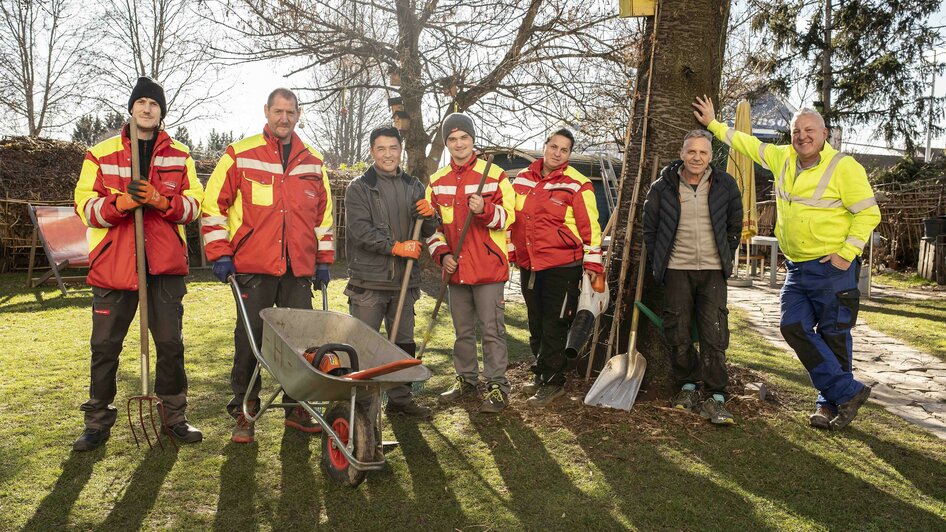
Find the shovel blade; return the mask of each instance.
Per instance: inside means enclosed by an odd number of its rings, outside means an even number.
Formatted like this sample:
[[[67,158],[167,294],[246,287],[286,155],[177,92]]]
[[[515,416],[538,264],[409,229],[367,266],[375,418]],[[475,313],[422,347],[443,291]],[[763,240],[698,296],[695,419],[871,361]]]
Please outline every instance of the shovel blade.
[[[646,368],[646,360],[639,352],[635,351],[631,354],[622,354],[611,358],[601,372],[584,399],[585,404],[592,406],[602,406],[629,411],[633,406],[641,386]]]

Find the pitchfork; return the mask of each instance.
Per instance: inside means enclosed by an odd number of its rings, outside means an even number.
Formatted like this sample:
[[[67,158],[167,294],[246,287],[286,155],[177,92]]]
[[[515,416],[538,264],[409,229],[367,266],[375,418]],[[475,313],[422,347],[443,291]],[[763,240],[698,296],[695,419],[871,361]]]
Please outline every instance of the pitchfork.
[[[137,402],[138,419],[143,438],[147,443],[152,449],[151,434],[161,448],[165,449],[154,418],[156,410],[160,415],[163,432],[169,435],[170,429],[166,422],[167,417],[164,405],[158,397],[149,393],[150,384],[149,367],[149,340],[148,299],[143,226],[143,206],[134,210],[136,257],[136,265],[138,281],[140,336],[141,370],[141,383],[142,395],[129,398],[126,405],[126,409],[129,425],[137,447],[141,448],[138,433],[132,419],[133,404]],[[136,120],[133,116],[129,122],[129,127],[131,142],[131,153],[132,179],[138,180],[143,179],[140,174],[140,158]],[[173,437],[167,436],[173,446],[177,447]],[[146,415],[150,423],[150,433],[146,419]]]

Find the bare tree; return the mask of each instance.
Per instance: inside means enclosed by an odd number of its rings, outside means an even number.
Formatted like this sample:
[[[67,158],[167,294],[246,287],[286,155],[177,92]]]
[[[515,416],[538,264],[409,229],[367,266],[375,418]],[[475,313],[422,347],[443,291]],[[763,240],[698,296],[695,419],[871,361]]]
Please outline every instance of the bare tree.
[[[337,167],[343,164],[352,165],[368,159],[368,138],[372,128],[391,123],[391,114],[385,101],[385,94],[383,90],[366,87],[370,80],[362,79],[363,83],[348,89],[344,89],[332,96],[320,102],[313,102],[307,107],[312,109],[305,120],[307,129],[310,135],[317,140],[317,146],[323,153],[329,166]],[[332,65],[316,71],[353,68],[349,58],[343,58]],[[317,84],[321,75],[317,72],[313,77],[312,83]]]
[[[101,96],[103,103],[115,106],[116,96],[126,95],[138,76],[148,76],[160,82],[165,88],[173,119],[169,125],[179,125],[208,116],[213,111],[214,101],[229,89],[230,85],[221,82],[221,64],[215,60],[212,45],[217,36],[215,24],[195,23],[203,20],[195,10],[201,9],[203,14],[209,8],[205,2],[190,2],[186,0],[108,0],[104,3],[101,21],[102,45],[111,52],[101,55],[98,74],[105,84],[107,90]]]
[[[72,119],[72,111],[84,100],[87,63],[85,49],[88,31],[83,25],[77,6],[70,5],[66,0],[2,0],[0,7],[0,104],[21,128],[24,124],[28,135],[38,137],[46,131],[64,126]]]
[[[613,38],[628,25],[617,20],[612,4],[601,1],[579,3],[565,0],[490,0],[471,4],[462,0],[332,0],[321,2],[302,0],[220,0],[228,11],[223,23],[238,35],[238,50],[220,50],[242,59],[304,58],[305,62],[295,73],[349,56],[355,68],[325,77],[311,89],[314,101],[322,101],[356,87],[384,90],[402,101],[407,167],[412,174],[427,177],[436,167],[444,148],[438,126],[445,115],[456,110],[468,111],[480,121],[480,145],[497,140],[513,144],[535,134],[525,123],[576,123],[576,116],[588,116],[583,107],[600,83],[586,75],[595,65],[622,63],[620,40]]]

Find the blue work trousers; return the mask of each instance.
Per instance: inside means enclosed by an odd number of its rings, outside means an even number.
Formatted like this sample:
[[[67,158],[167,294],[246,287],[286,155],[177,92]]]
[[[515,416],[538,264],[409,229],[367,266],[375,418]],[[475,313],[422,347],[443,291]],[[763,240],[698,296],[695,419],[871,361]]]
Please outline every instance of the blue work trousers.
[[[814,386],[819,392],[817,403],[837,412],[837,405],[849,401],[865,386],[854,378],[852,371],[852,341],[851,328],[855,325],[859,304],[858,276],[860,269],[860,258],[856,259],[846,271],[839,270],[829,262],[820,263],[818,259],[801,262],[785,261],[788,273],[781,292],[781,333],[807,370]]]

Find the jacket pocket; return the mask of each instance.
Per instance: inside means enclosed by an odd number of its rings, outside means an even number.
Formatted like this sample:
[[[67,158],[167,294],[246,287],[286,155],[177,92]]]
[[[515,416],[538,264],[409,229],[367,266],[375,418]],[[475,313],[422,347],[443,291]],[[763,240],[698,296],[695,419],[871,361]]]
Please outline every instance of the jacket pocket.
[[[273,202],[273,184],[271,180],[260,178],[252,178],[244,174],[244,179],[250,182],[251,186],[250,193],[250,203],[259,206],[271,206]]]

